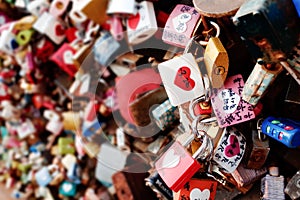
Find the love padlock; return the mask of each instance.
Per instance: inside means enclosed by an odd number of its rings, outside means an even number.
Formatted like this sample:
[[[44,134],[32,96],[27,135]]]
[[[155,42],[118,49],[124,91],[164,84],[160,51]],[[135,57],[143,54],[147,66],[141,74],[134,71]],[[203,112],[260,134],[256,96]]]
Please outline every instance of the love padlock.
[[[26,30],[23,30],[18,33],[16,37],[16,39],[17,43],[21,46],[24,46],[30,42],[33,34],[34,34],[34,30],[30,29]]]
[[[244,136],[237,129],[233,127],[226,127],[224,130],[222,135],[218,142],[217,146],[214,150],[213,157],[213,162],[217,163],[217,164],[220,168],[226,172],[232,173],[238,166],[242,159],[244,155],[246,147],[246,140]]]
[[[9,54],[7,55],[12,55],[14,52],[19,46],[16,40],[16,36],[12,31],[8,30],[4,30],[1,32],[0,41],[0,51],[4,51],[2,52]]]
[[[50,5],[49,12],[50,14],[58,18],[64,14],[70,2],[70,0],[55,0],[53,1],[52,1]]]
[[[140,43],[146,40],[152,36],[157,30],[157,24],[155,14],[154,7],[152,2],[144,1],[142,2],[137,4],[138,11],[137,12],[134,16],[132,16],[127,19],[127,28],[128,42],[133,45],[136,44]]]
[[[196,152],[192,156],[188,153],[184,147],[188,145],[192,141],[194,140],[194,135],[190,135],[185,142],[181,144],[177,141],[175,141],[159,159],[155,163],[155,168],[168,187],[177,193],[183,187],[201,167],[201,164],[196,160],[200,155],[202,158],[204,152],[207,151],[209,140],[208,136],[205,136],[202,144]]]
[[[177,106],[192,100],[196,98],[207,94],[207,85],[209,85],[209,81],[207,77],[203,76],[199,69],[198,65],[194,57],[191,53],[188,53],[164,62],[158,65],[159,72],[163,82],[170,101],[173,106]]]
[[[76,51],[70,44],[66,43],[64,43],[58,50],[58,51],[53,54],[50,58],[50,60],[54,61],[58,66],[72,77],[74,76],[78,69],[73,60],[73,55],[74,55]]]
[[[33,25],[33,28],[39,32],[48,36],[54,43],[58,45],[62,43],[65,38],[65,31],[66,31],[64,22],[61,20],[55,17],[47,12],[43,12],[43,13]]]
[[[109,0],[108,7],[106,11],[106,13],[110,15],[113,14],[130,15],[134,15],[136,12],[136,2],[133,0],[127,0],[120,2],[117,0]]]
[[[181,4],[178,4],[174,9],[170,15],[165,26],[162,38],[162,40],[166,43],[183,48],[186,46],[189,40],[193,36],[200,18],[200,14],[196,11],[194,7],[189,6]]]
[[[299,193],[300,185],[300,171],[297,171],[295,175],[290,179],[284,190],[285,193],[289,195],[290,198],[294,200],[299,198],[300,196],[300,191]]]
[[[216,195],[218,183],[214,180],[208,179],[197,179],[193,178],[185,184],[183,188],[178,192],[174,194],[174,200],[182,200],[184,199],[197,200],[199,199],[214,200]]]

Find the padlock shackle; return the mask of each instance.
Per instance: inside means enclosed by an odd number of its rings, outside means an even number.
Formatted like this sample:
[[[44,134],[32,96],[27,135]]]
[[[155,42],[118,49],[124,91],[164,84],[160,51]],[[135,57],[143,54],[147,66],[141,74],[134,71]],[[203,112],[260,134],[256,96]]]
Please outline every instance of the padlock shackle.
[[[262,133],[261,128],[262,123],[264,119],[262,118],[261,118],[257,120],[257,127],[256,125],[258,138],[260,141],[264,141],[268,138],[267,137],[266,135]]]

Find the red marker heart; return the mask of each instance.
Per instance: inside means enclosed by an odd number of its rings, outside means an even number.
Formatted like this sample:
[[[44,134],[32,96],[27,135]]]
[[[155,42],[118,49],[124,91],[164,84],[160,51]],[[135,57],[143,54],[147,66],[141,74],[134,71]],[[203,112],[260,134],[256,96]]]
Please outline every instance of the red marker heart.
[[[179,68],[176,75],[174,82],[175,85],[184,90],[188,91],[192,90],[195,86],[195,82],[194,80],[190,78],[191,71],[188,67],[184,66],[180,68]]]
[[[140,19],[140,15],[138,12],[136,15],[129,18],[128,21],[128,25],[131,29],[135,30],[139,23]]]
[[[55,31],[55,32],[57,36],[61,36],[65,34],[65,30],[63,26],[59,24],[57,26],[56,24]]]
[[[225,154],[227,157],[231,157],[235,156],[240,153],[240,147],[239,142],[236,136],[235,135],[231,135],[229,140],[229,144],[225,149]]]

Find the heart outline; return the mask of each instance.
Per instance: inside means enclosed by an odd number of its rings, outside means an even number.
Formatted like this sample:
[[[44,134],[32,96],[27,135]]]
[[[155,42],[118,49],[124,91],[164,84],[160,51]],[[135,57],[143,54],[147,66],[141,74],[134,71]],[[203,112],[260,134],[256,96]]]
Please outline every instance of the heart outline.
[[[175,150],[173,149],[169,149],[166,153],[162,161],[162,166],[160,167],[165,168],[173,168],[177,166],[178,166],[178,165],[180,161],[180,156],[176,154]]]

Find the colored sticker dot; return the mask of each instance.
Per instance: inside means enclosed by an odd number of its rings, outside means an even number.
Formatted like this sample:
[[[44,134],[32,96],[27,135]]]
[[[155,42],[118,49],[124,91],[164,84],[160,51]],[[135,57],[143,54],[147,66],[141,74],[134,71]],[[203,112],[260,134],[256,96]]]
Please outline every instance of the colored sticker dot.
[[[295,129],[291,126],[285,126],[284,129],[289,131]]]
[[[272,120],[272,122],[270,123],[275,124],[279,124],[281,122],[278,120]]]

